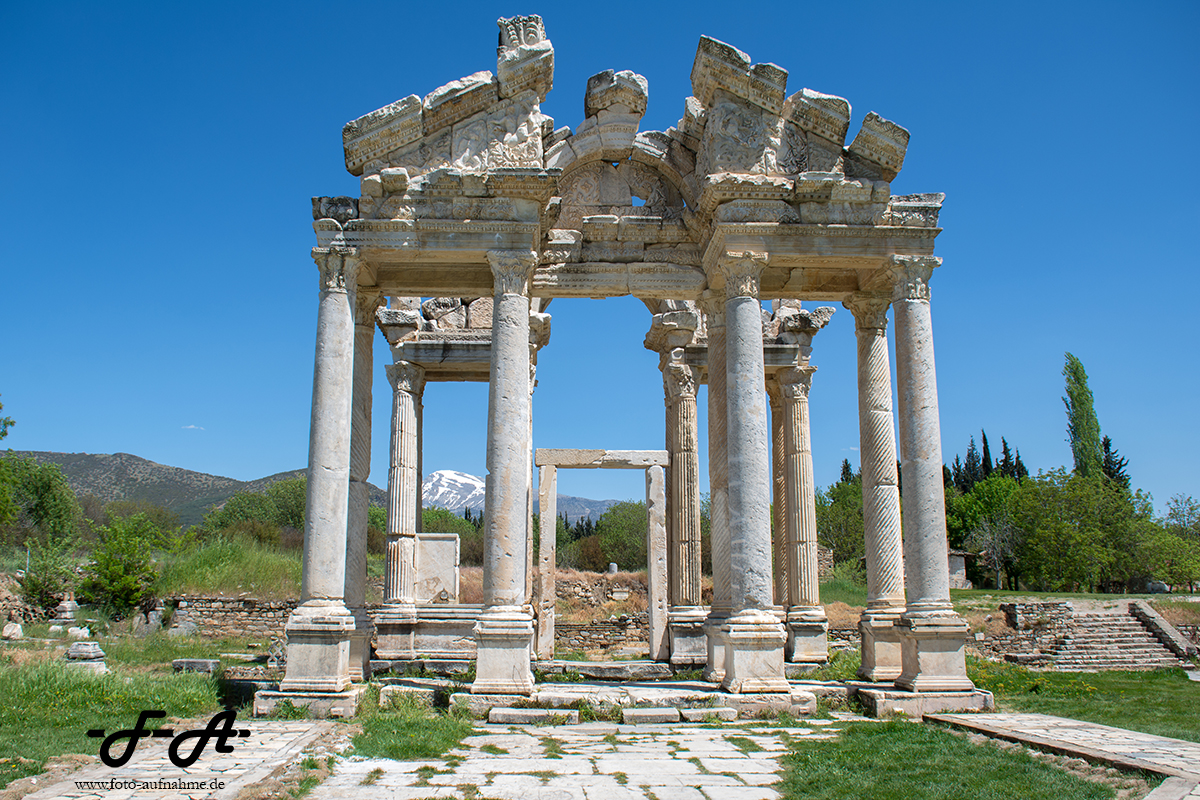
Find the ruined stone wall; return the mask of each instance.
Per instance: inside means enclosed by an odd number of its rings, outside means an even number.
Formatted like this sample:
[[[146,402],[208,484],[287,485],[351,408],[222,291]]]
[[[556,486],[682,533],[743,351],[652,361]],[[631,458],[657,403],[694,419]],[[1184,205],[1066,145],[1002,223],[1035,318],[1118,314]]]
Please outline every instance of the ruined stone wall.
[[[266,640],[282,637],[288,616],[299,605],[299,600],[273,601],[263,601],[252,598],[205,597],[172,597],[167,602],[167,606],[174,605],[175,610],[171,617],[171,627],[182,631],[215,638],[230,636],[258,636]]]
[[[1179,624],[1175,626],[1178,631],[1192,642],[1200,645],[1200,625]]]
[[[649,630],[648,615],[644,613],[630,616],[624,615],[616,620],[609,620],[581,623],[555,622],[555,643],[558,648],[573,650],[596,650],[633,642],[649,642]]]

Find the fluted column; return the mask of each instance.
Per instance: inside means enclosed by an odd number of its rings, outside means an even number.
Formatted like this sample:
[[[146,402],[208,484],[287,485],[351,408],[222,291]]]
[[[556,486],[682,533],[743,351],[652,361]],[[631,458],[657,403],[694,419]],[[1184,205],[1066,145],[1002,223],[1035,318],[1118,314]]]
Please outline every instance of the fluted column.
[[[706,638],[706,661],[704,680],[716,683],[723,681],[725,665],[724,644],[720,629],[731,614],[728,511],[727,506],[727,474],[726,433],[727,423],[725,363],[726,349],[724,298],[720,293],[701,301],[701,307],[704,312],[708,343],[708,421],[710,512],[710,545],[712,553],[713,598],[704,627]]]
[[[966,675],[964,654],[967,626],[954,611],[950,599],[941,445],[930,305],[929,278],[941,259],[933,257],[892,257],[891,270],[895,316],[901,464],[905,483],[902,501],[907,605],[899,624],[902,649],[902,673],[895,683],[900,688],[915,691],[973,690],[974,686]]]
[[[344,602],[350,469],[350,447],[353,391],[355,300],[360,263],[357,250],[350,248],[314,248],[312,252],[320,271],[320,284],[311,423],[300,605],[292,613],[285,628],[288,639],[287,673],[280,687],[282,691],[342,691],[350,685],[349,650],[354,621]]]
[[[788,562],[787,558],[788,542],[786,525],[788,496],[784,471],[786,461],[783,411],[781,406],[779,381],[770,378],[765,385],[770,408],[772,483],[772,521],[774,584],[774,604],[785,609],[789,606],[788,587]]]
[[[393,390],[391,437],[391,452],[388,481],[387,547],[385,559],[384,602],[390,605],[414,606],[415,558],[420,482],[418,467],[418,410],[424,386],[424,368],[411,362],[399,361],[387,367],[387,375]]]
[[[759,299],[759,277],[767,259],[747,253],[741,256],[722,258],[719,267],[725,279],[728,500],[732,615],[722,628],[725,644],[725,675],[721,686],[732,692],[781,692],[789,690],[783,671],[784,626],[772,612],[769,428],[766,417],[765,376],[762,340],[762,311]]]
[[[895,625],[905,608],[904,567],[893,411],[891,373],[887,336],[887,314],[891,296],[858,294],[843,303],[855,316],[857,347],[858,392],[865,557],[868,587],[867,606],[860,618],[859,627],[862,639],[862,663],[858,677],[875,682],[894,681],[901,673],[900,643]]]
[[[470,690],[475,693],[532,693],[533,678],[529,663],[533,621],[525,602],[526,579],[527,507],[531,465],[529,446],[530,417],[529,280],[538,255],[531,251],[488,251],[494,282],[494,296],[487,438],[487,478],[485,508],[484,609],[477,624],[477,676]]]
[[[779,375],[785,457],[783,469],[786,489],[785,522],[787,577],[787,634],[786,655],[791,662],[817,663],[828,661],[828,620],[820,600],[818,548],[814,478],[811,443],[808,399],[815,367],[802,366],[783,370]]]
[[[357,291],[355,316],[351,443],[347,540],[346,544],[345,603],[355,617],[355,632],[351,639],[350,671],[352,680],[360,681],[369,676],[371,621],[365,607],[367,572],[367,538],[371,449],[371,431],[373,348],[375,329],[375,312],[382,297],[377,290],[363,287]]]
[[[663,374],[666,412],[666,442],[671,464],[667,474],[669,498],[667,503],[668,573],[670,577],[669,596],[670,659],[672,664],[685,665],[705,663],[706,648],[703,626],[707,613],[701,605],[701,551],[698,432],[696,405],[697,377],[694,369],[683,363],[683,348],[675,348],[663,354],[661,365]]]

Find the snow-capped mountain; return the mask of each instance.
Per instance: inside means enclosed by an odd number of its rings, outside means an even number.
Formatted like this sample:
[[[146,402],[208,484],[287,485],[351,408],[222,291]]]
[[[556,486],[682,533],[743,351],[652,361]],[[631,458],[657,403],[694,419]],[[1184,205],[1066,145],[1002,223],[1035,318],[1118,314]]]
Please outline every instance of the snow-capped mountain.
[[[474,511],[483,510],[485,499],[485,482],[483,478],[452,470],[439,470],[428,475],[422,485],[422,506],[428,508],[435,507],[448,509],[457,513],[468,507]]]
[[[485,502],[485,482],[483,478],[452,470],[439,470],[428,475],[422,485],[422,507],[427,508],[444,508],[459,514],[468,506],[474,512],[482,512]],[[580,517],[590,516],[595,521],[617,500],[594,500],[559,494],[556,503],[559,516],[565,514],[570,522]],[[534,510],[538,511],[538,499],[534,496]]]

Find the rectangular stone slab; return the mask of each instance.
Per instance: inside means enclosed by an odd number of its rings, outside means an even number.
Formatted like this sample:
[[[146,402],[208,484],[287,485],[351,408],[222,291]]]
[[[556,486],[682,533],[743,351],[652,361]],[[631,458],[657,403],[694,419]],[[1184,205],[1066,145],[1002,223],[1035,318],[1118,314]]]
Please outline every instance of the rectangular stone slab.
[[[642,469],[652,466],[668,466],[670,457],[665,450],[656,450],[636,451],[591,449],[587,450],[538,448],[535,452],[535,465],[540,466],[556,466],[560,468],[629,468]]]

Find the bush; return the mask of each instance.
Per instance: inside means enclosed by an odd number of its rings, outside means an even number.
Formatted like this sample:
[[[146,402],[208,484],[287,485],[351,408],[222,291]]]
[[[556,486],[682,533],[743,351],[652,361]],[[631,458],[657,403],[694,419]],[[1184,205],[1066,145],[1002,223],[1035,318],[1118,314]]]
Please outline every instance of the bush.
[[[79,589],[80,597],[86,602],[97,605],[118,619],[154,597],[159,575],[151,553],[164,544],[162,533],[145,514],[139,513],[123,519],[115,519],[110,525],[100,527],[97,531],[99,541],[93,549],[91,561],[85,568],[84,577]]]
[[[61,597],[71,589],[74,578],[74,565],[72,554],[76,541],[76,536],[63,536],[47,535],[44,540],[32,536],[26,542],[29,558],[29,568],[18,580],[21,596],[30,605],[48,610],[54,608],[59,602]]]

